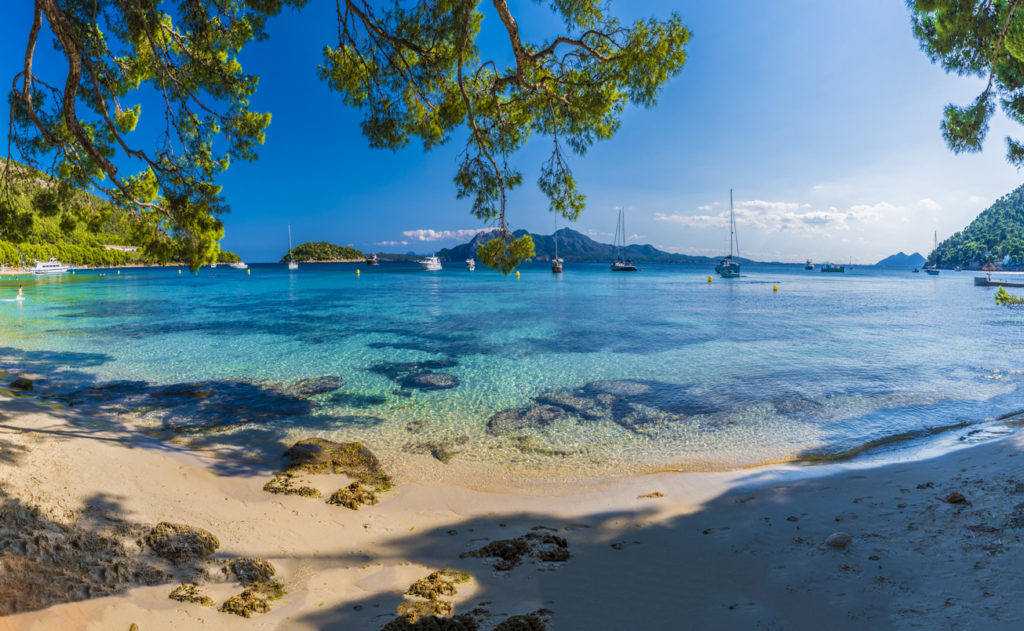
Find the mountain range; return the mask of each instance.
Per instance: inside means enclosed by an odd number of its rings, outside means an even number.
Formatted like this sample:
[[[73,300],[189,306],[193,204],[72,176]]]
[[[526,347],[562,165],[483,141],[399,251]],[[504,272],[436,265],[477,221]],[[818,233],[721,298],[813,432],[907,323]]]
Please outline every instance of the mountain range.
[[[921,267],[926,261],[925,257],[918,253],[908,255],[901,251],[901,252],[887,257],[874,264],[879,267],[900,268]]]
[[[551,261],[555,256],[555,244],[557,239],[558,257],[568,262],[608,262],[615,258],[615,246],[608,244],[600,243],[584,234],[569,228],[563,228],[550,235],[541,235],[519,230],[514,233],[517,238],[527,234],[533,238],[535,249],[534,261]],[[705,264],[717,262],[717,258],[666,252],[646,243],[642,245],[628,245],[625,249],[625,257],[637,263],[690,263]],[[467,243],[437,251],[435,255],[444,261],[461,261],[476,256],[477,246],[498,235],[497,229],[480,233]],[[752,262],[746,259],[737,259],[743,262]]]

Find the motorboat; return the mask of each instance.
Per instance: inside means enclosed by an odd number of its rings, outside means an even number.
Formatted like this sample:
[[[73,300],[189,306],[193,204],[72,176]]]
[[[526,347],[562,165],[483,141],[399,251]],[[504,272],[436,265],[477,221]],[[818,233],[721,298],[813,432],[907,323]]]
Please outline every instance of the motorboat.
[[[474,271],[475,269],[475,259],[471,257],[467,259],[466,259],[465,263],[467,271]]]
[[[36,264],[31,270],[33,274],[44,275],[49,275],[62,274],[71,270],[71,267],[62,263],[54,258],[52,257],[46,262],[36,260]]]
[[[441,263],[438,257],[432,255],[426,257],[418,262],[422,269],[426,271],[438,271],[442,269]]]
[[[371,266],[375,266],[380,264],[379,260],[375,252],[371,252],[370,256],[366,258],[366,264]]]

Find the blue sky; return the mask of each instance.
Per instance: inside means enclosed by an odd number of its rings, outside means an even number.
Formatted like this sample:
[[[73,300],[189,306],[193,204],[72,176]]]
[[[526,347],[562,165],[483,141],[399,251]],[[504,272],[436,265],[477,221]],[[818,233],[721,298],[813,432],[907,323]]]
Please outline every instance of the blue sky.
[[[938,128],[945,103],[967,103],[982,89],[982,79],[948,76],[924,57],[911,33],[908,10],[899,0],[864,0],[855,3],[800,0],[713,2],[613,2],[623,19],[679,12],[692,33],[685,70],[666,86],[655,108],[627,110],[619,134],[571,161],[589,206],[573,228],[610,243],[618,205],[625,207],[631,240],[678,252],[715,255],[728,248],[727,215],[730,188],[735,190],[742,254],[764,260],[849,260],[870,263],[899,250],[927,252],[935,230],[941,239],[964,226],[993,200],[1021,184],[1022,174],[1005,162],[1003,138],[1024,131],[997,113],[983,154],[954,155],[945,147]],[[416,143],[398,152],[371,150],[359,130],[360,113],[345,107],[315,76],[322,46],[334,43],[333,2],[313,0],[301,14],[287,13],[270,23],[271,38],[242,53],[243,67],[263,77],[254,107],[274,114],[258,163],[234,163],[222,180],[231,209],[222,245],[251,261],[277,260],[285,252],[289,222],[295,241],[326,240],[367,250],[427,252],[464,241],[482,226],[456,196],[452,180],[462,139],[426,154]],[[511,226],[549,234],[557,225],[534,183],[550,142],[537,137],[513,160],[524,171],[525,184],[510,197]],[[30,21],[29,2],[5,6],[0,31],[2,74],[10,79],[19,69]],[[518,0],[511,3],[526,37],[543,38],[559,27],[541,3]],[[498,19],[490,12],[485,20],[485,42],[502,48]],[[62,64],[42,57],[39,65],[52,81],[63,81]],[[140,135],[151,125],[144,106]]]

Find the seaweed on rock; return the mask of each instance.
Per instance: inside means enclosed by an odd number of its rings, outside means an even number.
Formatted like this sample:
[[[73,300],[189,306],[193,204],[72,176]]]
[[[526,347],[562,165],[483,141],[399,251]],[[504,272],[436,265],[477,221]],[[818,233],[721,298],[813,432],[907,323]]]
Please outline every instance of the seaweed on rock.
[[[331,495],[327,502],[329,504],[343,506],[352,510],[358,510],[361,505],[372,505],[376,504],[378,500],[376,494],[373,490],[364,487],[358,482],[354,482],[347,487],[340,489]]]
[[[202,593],[200,589],[196,584],[190,583],[183,583],[176,588],[169,594],[169,598],[181,602],[185,602],[198,604],[206,606],[213,606],[215,603],[210,597]]]
[[[308,497],[318,498],[322,497],[322,493],[318,490],[309,486],[296,486],[294,482],[295,474],[287,472],[281,472],[276,474],[271,480],[264,485],[263,490],[275,494],[298,495]]]
[[[220,545],[218,538],[210,532],[203,529],[181,524],[166,522],[159,522],[144,538],[145,543],[159,556],[177,565],[196,559],[204,559],[213,553]]]
[[[231,597],[220,606],[218,611],[228,613],[232,613],[247,618],[251,617],[255,613],[267,613],[270,609],[270,605],[266,596],[253,587],[248,587],[241,593]]]
[[[468,573],[452,569],[442,569],[416,581],[409,588],[405,594],[433,600],[443,596],[454,596],[457,590],[457,584],[466,583],[472,578]]]
[[[522,563],[524,557],[532,557],[544,562],[565,562],[571,558],[566,539],[556,535],[531,532],[518,538],[493,541],[478,549],[460,554],[460,558],[472,557],[479,558],[494,558],[499,559],[493,565],[494,569],[500,571],[509,571]]]
[[[243,586],[247,586],[257,583],[268,583],[276,573],[276,568],[269,562],[261,558],[237,558],[229,562],[226,569],[231,571]]]

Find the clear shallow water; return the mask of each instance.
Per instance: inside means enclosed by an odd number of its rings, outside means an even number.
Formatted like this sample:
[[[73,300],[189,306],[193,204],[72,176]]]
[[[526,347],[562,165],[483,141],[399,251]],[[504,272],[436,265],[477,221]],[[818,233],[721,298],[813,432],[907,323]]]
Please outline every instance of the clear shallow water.
[[[119,397],[100,398],[154,426],[225,430],[240,440],[290,439],[314,433],[337,439],[360,439],[394,462],[413,462],[439,447],[455,453],[455,462],[510,464],[523,470],[586,477],[665,466],[692,469],[732,468],[816,452],[840,451],[903,432],[984,420],[1024,407],[1024,312],[995,307],[991,290],[972,287],[972,272],[930,275],[860,269],[844,274],[807,273],[799,266],[749,266],[741,279],[706,281],[710,268],[651,264],[638,274],[611,273],[605,265],[569,264],[563,276],[551,275],[546,265],[526,266],[520,279],[452,264],[442,272],[423,272],[413,265],[305,265],[292,274],[282,265],[253,265],[252,273],[222,268],[178,275],[176,268],[86,272],[60,278],[0,280],[0,295],[14,295],[18,282],[25,283],[26,303],[0,302],[0,355],[51,377],[48,387],[77,403],[98,398],[87,388],[125,379],[172,387],[154,393],[141,384],[110,389]],[[327,375],[343,377],[342,388],[305,399],[288,388],[299,380]]]

